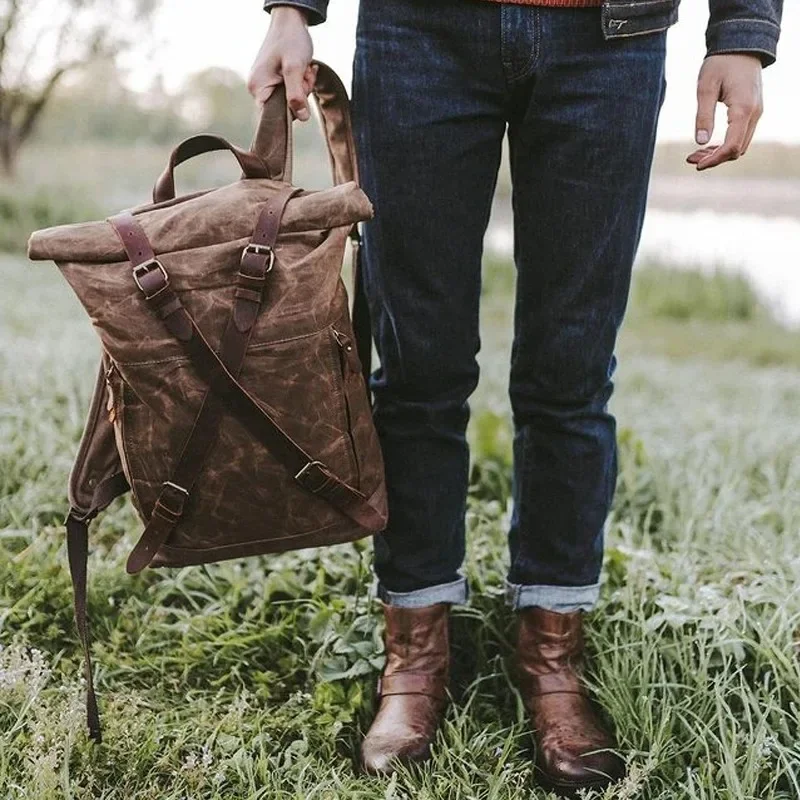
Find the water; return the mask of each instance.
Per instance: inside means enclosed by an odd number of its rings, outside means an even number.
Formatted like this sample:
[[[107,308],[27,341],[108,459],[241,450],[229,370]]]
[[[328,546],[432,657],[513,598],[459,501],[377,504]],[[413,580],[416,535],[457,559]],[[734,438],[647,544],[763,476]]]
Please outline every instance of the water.
[[[710,210],[686,211],[666,211],[651,208],[646,218],[637,261],[638,265],[649,260],[678,268],[693,267],[711,271],[717,269],[743,273],[780,319],[788,325],[800,327],[800,219],[785,217],[768,217],[738,213],[720,213]],[[513,244],[512,229],[506,221],[499,221],[491,226],[487,239],[487,247],[497,253],[510,257]]]

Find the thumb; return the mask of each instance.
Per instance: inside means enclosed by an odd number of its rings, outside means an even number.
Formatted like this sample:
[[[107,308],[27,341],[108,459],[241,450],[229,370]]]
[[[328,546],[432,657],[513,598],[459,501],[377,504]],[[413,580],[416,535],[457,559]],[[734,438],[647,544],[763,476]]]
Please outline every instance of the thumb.
[[[716,78],[702,76],[698,82],[697,95],[698,107],[695,126],[695,139],[698,144],[705,145],[710,141],[713,134],[716,105],[720,95],[720,83]]]
[[[296,118],[302,121],[309,120],[309,113],[306,93],[304,89],[305,66],[301,65],[284,65],[283,73],[283,77],[286,89],[287,102],[289,107]]]

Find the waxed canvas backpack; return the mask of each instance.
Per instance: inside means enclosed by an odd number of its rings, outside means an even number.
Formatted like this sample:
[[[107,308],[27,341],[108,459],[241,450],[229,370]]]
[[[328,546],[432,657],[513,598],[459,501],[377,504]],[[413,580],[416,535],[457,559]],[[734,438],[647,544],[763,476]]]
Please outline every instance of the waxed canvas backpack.
[[[104,220],[39,230],[30,237],[29,258],[55,261],[90,317],[102,344],[102,359],[88,417],[68,486],[67,548],[74,589],[77,627],[85,650],[88,724],[93,739],[100,740],[99,717],[93,688],[86,614],[88,523],[116,497],[128,491],[145,528],[126,563],[132,574],[150,566],[183,566],[350,541],[383,530],[387,517],[383,464],[365,383],[371,339],[358,266],[358,223],[372,216],[371,204],[359,187],[348,100],[342,83],[330,68],[319,62],[315,93],[334,176],[334,188],[308,192],[292,186],[292,127],[282,86],[266,105],[250,151],[240,150],[220,137],[204,134],[185,140],[172,153],[154,188],[153,202]],[[241,180],[222,188],[175,197],[174,170],[181,162],[211,150],[229,150],[242,168]],[[351,238],[355,264],[353,324],[341,272],[347,238]]]

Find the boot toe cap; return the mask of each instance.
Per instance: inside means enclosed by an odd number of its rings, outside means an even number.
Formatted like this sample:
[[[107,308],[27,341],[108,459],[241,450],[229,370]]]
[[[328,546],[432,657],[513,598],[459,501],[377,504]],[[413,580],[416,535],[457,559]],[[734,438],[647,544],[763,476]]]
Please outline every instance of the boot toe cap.
[[[546,782],[558,787],[573,788],[590,788],[601,787],[619,781],[624,777],[626,770],[624,760],[612,750],[602,750],[581,755],[562,753],[544,763],[540,763],[538,767]]]
[[[375,737],[367,736],[361,746],[361,762],[363,770],[368,774],[379,775],[388,775],[392,773],[399,762],[420,761],[426,760],[430,755],[430,741],[424,737],[414,736],[403,737],[396,734],[390,737]]]

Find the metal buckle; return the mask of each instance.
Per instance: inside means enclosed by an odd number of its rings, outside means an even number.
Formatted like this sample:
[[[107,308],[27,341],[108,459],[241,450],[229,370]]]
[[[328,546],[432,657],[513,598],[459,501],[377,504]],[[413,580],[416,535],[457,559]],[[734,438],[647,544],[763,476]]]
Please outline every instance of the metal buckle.
[[[273,268],[275,261],[275,254],[273,248],[268,245],[264,245],[251,242],[244,247],[241,258],[241,262],[243,262],[247,254],[260,255],[269,255],[268,262],[265,274],[270,272]]]
[[[324,464],[318,461],[310,461],[294,476],[297,481],[301,480],[305,473],[309,470],[315,466],[320,468],[324,468]]]
[[[315,495],[322,491],[328,485],[332,478],[332,476],[327,467],[321,461],[310,461],[295,475],[295,479],[308,491]],[[316,485],[312,485],[315,481],[312,479],[309,483],[309,472],[314,468],[318,469],[320,481]]]
[[[189,496],[189,491],[183,487],[180,486],[170,481],[165,481],[162,486],[168,486],[173,488],[182,493],[187,497]]]
[[[140,277],[156,269],[160,271],[164,280],[164,289],[169,283],[169,277],[163,266],[157,258],[153,258],[138,265],[133,268],[133,278],[138,288],[147,296],[152,296],[147,294],[140,281]]]

